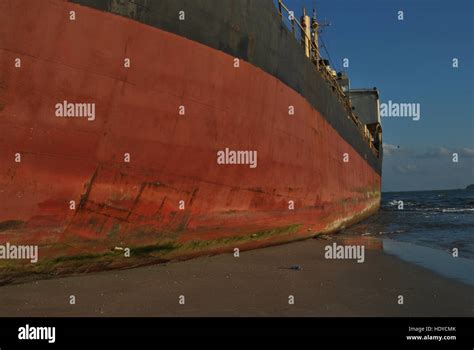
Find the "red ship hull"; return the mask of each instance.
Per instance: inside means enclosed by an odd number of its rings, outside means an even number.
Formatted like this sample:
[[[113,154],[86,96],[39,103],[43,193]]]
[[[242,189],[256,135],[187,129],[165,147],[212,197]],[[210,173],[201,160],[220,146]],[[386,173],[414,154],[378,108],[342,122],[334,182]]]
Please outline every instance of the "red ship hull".
[[[62,262],[81,255],[84,264],[121,257],[114,247],[130,247],[133,264],[156,260],[180,259],[204,254],[253,248],[307,238],[323,232],[336,231],[375,212],[380,204],[381,177],[302,96],[271,75],[242,60],[237,69],[232,56],[185,38],[114,15],[58,0],[44,1],[0,1],[0,231],[0,243],[40,245],[38,271],[49,270],[46,261]],[[55,115],[55,105],[64,101],[95,103],[95,121],[84,118],[60,118]],[[258,151],[258,166],[217,164],[217,152],[225,149]],[[295,115],[288,115],[289,106],[294,106]],[[68,18],[71,10],[75,11],[76,20]],[[123,66],[126,58],[130,58],[130,68]],[[180,106],[184,106],[186,114],[180,115]],[[123,266],[131,263],[118,258]],[[131,162],[123,161],[128,152]]]

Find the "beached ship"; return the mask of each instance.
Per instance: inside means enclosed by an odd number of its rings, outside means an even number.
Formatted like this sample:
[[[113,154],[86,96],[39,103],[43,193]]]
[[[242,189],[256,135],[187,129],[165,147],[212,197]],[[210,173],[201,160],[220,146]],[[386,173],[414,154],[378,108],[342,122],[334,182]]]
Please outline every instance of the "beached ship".
[[[305,14],[299,21],[283,3],[270,0],[47,0],[0,0],[0,244],[39,245],[39,261],[32,268],[40,272],[73,268],[77,271],[116,266],[124,266],[261,247],[334,232],[377,211],[380,201],[382,146],[377,89],[351,90],[345,74],[337,74],[318,53],[318,20]],[[0,263],[13,269],[16,261],[4,260]]]

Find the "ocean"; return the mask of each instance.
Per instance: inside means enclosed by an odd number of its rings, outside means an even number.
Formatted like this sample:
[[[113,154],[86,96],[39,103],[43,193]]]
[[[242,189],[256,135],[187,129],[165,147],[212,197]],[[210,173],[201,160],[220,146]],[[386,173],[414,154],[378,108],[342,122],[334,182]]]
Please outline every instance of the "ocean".
[[[366,220],[347,229],[342,233],[376,237],[382,238],[385,252],[435,271],[443,275],[474,285],[474,191],[462,190],[441,190],[437,191],[403,192],[391,192],[383,193],[380,211]],[[458,256],[453,257],[453,248],[457,248]]]

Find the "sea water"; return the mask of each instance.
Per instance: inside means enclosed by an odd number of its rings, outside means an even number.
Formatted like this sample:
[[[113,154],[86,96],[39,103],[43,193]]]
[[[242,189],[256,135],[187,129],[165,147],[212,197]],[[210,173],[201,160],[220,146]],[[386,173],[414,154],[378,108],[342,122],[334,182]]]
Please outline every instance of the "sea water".
[[[383,193],[380,211],[366,220],[345,230],[343,234],[352,234],[377,237],[383,239],[384,251],[437,272],[443,275],[457,279],[469,284],[474,284],[474,191],[462,190],[444,190],[442,191],[397,192]]]

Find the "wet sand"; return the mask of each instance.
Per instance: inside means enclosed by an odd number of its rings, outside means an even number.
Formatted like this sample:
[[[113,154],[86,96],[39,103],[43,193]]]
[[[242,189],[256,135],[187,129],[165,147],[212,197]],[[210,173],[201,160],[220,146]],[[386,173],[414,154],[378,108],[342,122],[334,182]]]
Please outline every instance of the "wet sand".
[[[0,316],[272,316],[474,316],[474,287],[436,274],[421,267],[405,262],[378,249],[365,249],[365,263],[358,263],[354,260],[325,260],[324,247],[335,242],[331,240],[310,239],[305,241],[244,252],[237,259],[231,254],[200,258],[188,261],[143,267],[128,270],[112,271],[38,281],[0,287]],[[70,294],[76,297],[76,305],[70,305]],[[404,305],[398,305],[398,295],[403,295]],[[294,306],[288,303],[289,295],[294,295]],[[179,303],[180,294],[185,296],[185,305]],[[294,265],[302,266],[301,270],[289,269]]]

